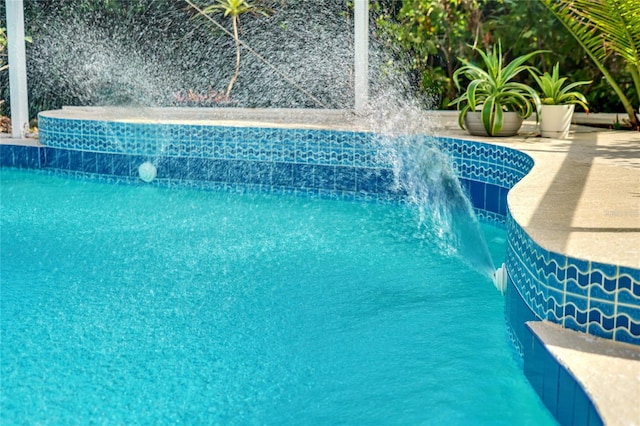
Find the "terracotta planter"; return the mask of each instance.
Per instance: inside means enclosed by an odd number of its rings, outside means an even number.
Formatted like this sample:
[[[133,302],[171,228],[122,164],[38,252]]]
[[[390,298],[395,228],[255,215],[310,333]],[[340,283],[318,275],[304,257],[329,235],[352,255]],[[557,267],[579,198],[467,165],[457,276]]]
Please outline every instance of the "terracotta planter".
[[[572,105],[542,105],[540,122],[541,134],[542,137],[562,139],[566,139],[568,137],[575,105],[571,104]]]
[[[504,112],[503,127],[498,133],[492,136],[504,137],[516,135],[522,125],[523,118],[514,112]],[[471,135],[482,136],[489,136],[483,125],[480,112],[468,112],[465,117],[464,121],[466,129]]]

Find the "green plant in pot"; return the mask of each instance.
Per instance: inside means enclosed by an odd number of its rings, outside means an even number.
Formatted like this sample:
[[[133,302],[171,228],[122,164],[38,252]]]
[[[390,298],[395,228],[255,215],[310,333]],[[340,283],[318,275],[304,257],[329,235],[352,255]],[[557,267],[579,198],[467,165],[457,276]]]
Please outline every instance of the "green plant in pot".
[[[501,44],[485,52],[475,47],[481,58],[484,66],[477,65],[463,58],[458,58],[464,65],[453,73],[453,81],[457,88],[461,91],[460,77],[464,76],[470,81],[465,91],[457,98],[452,101],[449,105],[456,105],[459,112],[459,124],[461,128],[466,129],[472,134],[478,135],[501,136],[511,136],[516,134],[524,120],[536,112],[540,101],[536,90],[525,84],[513,80],[524,71],[532,71],[536,68],[525,64],[532,57],[545,51],[538,50],[518,57],[506,63],[503,58]],[[474,123],[474,119],[479,121],[481,125]]]
[[[588,103],[584,95],[578,91],[573,90],[577,87],[591,83],[591,81],[580,81],[565,85],[567,81],[567,77],[560,77],[559,66],[557,62],[552,70],[551,75],[547,72],[541,75],[535,72],[530,72],[538,85],[541,93],[541,109],[540,114],[541,134],[543,137],[558,138],[565,138],[568,136],[575,107],[575,105],[579,105],[588,113]]]

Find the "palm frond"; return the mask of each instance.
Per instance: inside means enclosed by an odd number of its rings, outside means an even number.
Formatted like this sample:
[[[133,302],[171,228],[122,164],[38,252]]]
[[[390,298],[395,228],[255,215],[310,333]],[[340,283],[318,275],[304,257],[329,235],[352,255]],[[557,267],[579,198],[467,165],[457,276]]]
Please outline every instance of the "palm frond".
[[[571,7],[576,15],[580,17],[587,25],[602,35],[604,40],[608,42],[606,48],[618,54],[628,62],[640,68],[640,15],[637,2],[626,0],[576,0]]]
[[[628,114],[631,121],[636,127],[640,125],[633,106],[604,63],[610,55],[617,55],[624,60],[631,75],[640,101],[640,13],[638,7],[637,0],[540,0],[543,4],[565,27],[574,37],[601,72],[620,99]]]

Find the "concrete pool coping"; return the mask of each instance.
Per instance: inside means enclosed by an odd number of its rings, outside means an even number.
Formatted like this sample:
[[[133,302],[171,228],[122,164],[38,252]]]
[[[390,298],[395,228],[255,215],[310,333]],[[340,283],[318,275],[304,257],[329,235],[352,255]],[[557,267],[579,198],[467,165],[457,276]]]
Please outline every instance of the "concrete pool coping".
[[[448,127],[447,136],[501,145],[519,150],[531,156],[536,164],[531,172],[510,191],[508,199],[509,208],[513,217],[524,230],[544,249],[576,258],[639,269],[640,263],[640,133],[629,131],[615,131],[579,126],[575,126],[569,138],[565,140],[536,137],[536,125],[532,122],[526,122],[519,137],[509,138],[493,138],[471,137],[462,131]]]
[[[508,203],[512,216],[531,238],[544,249],[575,258],[640,269],[640,133],[579,126],[574,126],[568,140],[537,138],[536,122],[526,121],[519,136],[510,138],[486,138],[471,136],[457,127],[457,113],[453,111],[424,112],[418,123],[426,132],[446,137],[484,142],[517,149],[531,156],[535,163],[533,170],[509,192]],[[625,400],[618,400],[619,396],[640,392],[640,347],[596,338],[545,323],[531,323],[531,330],[538,335],[556,359],[572,373],[584,388],[601,414],[605,424],[640,424],[640,404],[633,404],[638,398],[624,398],[632,403],[623,409],[615,409]],[[367,131],[380,129],[377,118],[355,114],[351,111],[301,110],[194,109],[134,109],[73,107],[59,113],[61,117],[84,119],[110,119],[128,122],[166,122],[219,125]],[[1,138],[0,143],[36,145],[38,141]],[[607,368],[583,368],[594,362]],[[593,348],[588,344],[597,342]]]

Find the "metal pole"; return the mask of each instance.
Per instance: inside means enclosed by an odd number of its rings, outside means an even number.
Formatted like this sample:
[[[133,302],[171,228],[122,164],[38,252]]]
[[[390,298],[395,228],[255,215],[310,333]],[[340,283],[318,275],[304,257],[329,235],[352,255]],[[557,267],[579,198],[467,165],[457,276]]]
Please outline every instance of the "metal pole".
[[[368,102],[368,51],[369,47],[368,10],[368,0],[354,0],[355,9],[354,18],[354,32],[355,80],[354,86],[355,90],[355,110],[360,111],[364,110]]]
[[[6,0],[6,10],[9,72],[11,117],[12,125],[12,138],[23,138],[28,128],[28,99],[26,69],[25,41],[23,0]]]

